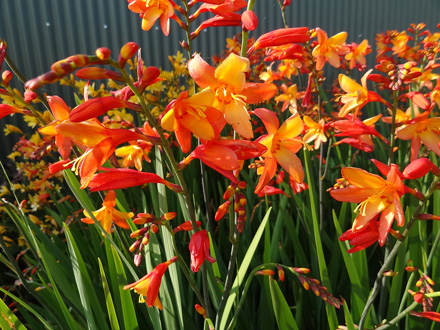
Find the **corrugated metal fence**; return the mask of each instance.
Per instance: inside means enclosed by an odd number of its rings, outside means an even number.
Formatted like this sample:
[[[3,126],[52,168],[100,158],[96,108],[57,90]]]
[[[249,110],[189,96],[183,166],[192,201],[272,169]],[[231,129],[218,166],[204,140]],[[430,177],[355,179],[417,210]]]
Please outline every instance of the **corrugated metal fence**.
[[[103,46],[110,48],[116,55],[121,46],[128,41],[136,41],[143,49],[143,57],[147,64],[165,68],[169,65],[167,57],[181,49],[177,42],[186,38],[177,26],[175,22],[171,22],[171,32],[169,37],[164,37],[157,24],[150,32],[141,31],[141,19],[127,9],[127,1],[121,0],[0,0],[0,37],[8,41],[8,52],[27,78],[34,77],[48,70],[53,62],[74,54],[82,53],[93,54],[96,48]],[[347,31],[349,35],[347,41],[359,42],[366,37],[372,44],[376,33],[390,29],[404,30],[412,23],[425,22],[432,31],[440,20],[440,0],[293,0],[291,5],[287,10],[287,19],[290,26],[320,27],[332,35],[342,31]],[[234,35],[240,28],[210,28],[202,33],[194,42],[194,51],[201,52],[204,58],[220,53],[225,48],[225,38]],[[257,0],[254,10],[259,18],[259,28],[251,34],[257,37],[272,29],[283,27],[278,0]],[[6,153],[17,137],[5,137],[0,131],[0,158]],[[71,92],[69,88],[51,87],[43,92],[60,94],[65,97]],[[5,122],[14,123],[15,119],[9,117],[0,124],[1,131]],[[370,64],[375,55],[370,55]]]

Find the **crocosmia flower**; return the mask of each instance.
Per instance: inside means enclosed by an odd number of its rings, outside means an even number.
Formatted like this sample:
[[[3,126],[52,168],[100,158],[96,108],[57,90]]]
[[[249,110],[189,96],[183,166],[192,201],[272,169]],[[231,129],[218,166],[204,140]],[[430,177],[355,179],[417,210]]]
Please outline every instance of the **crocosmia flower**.
[[[122,212],[115,209],[116,203],[116,194],[114,190],[109,190],[107,194],[101,208],[99,210],[92,212],[93,216],[100,222],[106,232],[110,234],[113,223],[124,229],[129,229],[129,225],[127,224],[126,219],[131,219],[135,214],[131,212],[127,213]],[[88,224],[94,224],[94,222],[90,215],[85,211],[83,212],[86,218],[82,218],[81,221]]]
[[[340,189],[332,190],[330,193],[332,197],[339,201],[359,203],[355,211],[359,213],[355,219],[352,228],[353,233],[363,229],[380,213],[380,217],[378,227],[378,239],[380,246],[383,246],[394,219],[396,219],[398,226],[403,226],[404,222],[404,214],[400,199],[403,194],[406,193],[406,186],[402,183],[401,174],[396,165],[392,164],[389,168],[386,179],[358,168],[346,167],[341,170],[342,176],[347,180],[350,186]]]
[[[249,139],[253,137],[252,127],[246,105],[257,103],[273,98],[278,88],[274,84],[254,83],[246,83],[245,73],[249,70],[250,63],[248,59],[231,53],[217,68],[212,67],[197,54],[188,62],[188,68],[191,76],[199,86],[205,89],[209,89],[214,95],[214,100],[212,106],[218,109],[222,112],[227,123],[231,124],[236,132],[245,138]]]
[[[128,289],[132,289],[139,294],[139,302],[146,302],[148,307],[154,306],[161,310],[162,310],[162,305],[160,300],[158,296],[159,290],[161,283],[162,278],[169,265],[177,261],[178,257],[174,257],[169,260],[156,266],[151,272],[137,281],[131,284],[124,286],[124,290]]]
[[[303,123],[297,112],[288,118],[280,127],[278,119],[274,112],[264,108],[260,108],[253,111],[263,122],[267,130],[268,134],[262,136],[255,141],[267,147],[267,151],[262,156],[265,160],[265,166],[255,191],[258,194],[267,184],[275,174],[277,169],[277,164],[280,164],[287,173],[298,183],[302,183],[304,179],[304,171],[300,160],[296,154],[304,144],[299,137],[304,127]]]
[[[142,29],[148,31],[153,26],[157,19],[160,19],[160,23],[162,31],[165,36],[169,35],[170,26],[169,19],[174,16],[174,9],[171,3],[167,0],[128,0],[129,4],[128,9],[136,13],[139,13],[142,20]]]
[[[210,255],[209,248],[209,238],[208,234],[206,230],[202,230],[195,233],[191,238],[189,245],[190,254],[191,258],[191,270],[196,273],[200,268],[204,261],[207,260],[213,264],[216,260]]]
[[[345,43],[347,36],[347,32],[341,32],[330,38],[328,38],[326,32],[319,28],[316,28],[316,33],[318,40],[318,45],[313,49],[312,54],[315,59],[316,57],[316,70],[321,70],[327,62],[334,67],[338,68],[340,65],[340,56],[349,53],[350,49]]]

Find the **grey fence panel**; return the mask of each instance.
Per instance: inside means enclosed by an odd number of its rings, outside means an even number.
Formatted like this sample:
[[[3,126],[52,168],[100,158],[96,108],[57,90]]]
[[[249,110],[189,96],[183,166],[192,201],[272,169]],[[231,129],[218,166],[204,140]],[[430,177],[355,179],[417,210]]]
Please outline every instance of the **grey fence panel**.
[[[181,49],[178,42],[185,39],[184,33],[180,30],[175,22],[171,22],[171,32],[169,37],[164,37],[157,23],[149,32],[141,31],[141,21],[138,15],[129,11],[126,0],[0,0],[0,37],[8,41],[8,52],[26,77],[31,78],[49,70],[52,63],[71,55],[80,53],[93,54],[96,48],[103,46],[110,48],[115,56],[122,45],[129,41],[136,41],[143,49],[143,57],[148,64],[169,69],[168,55],[174,54]],[[412,23],[425,22],[430,30],[435,30],[436,24],[440,22],[440,0],[293,0],[286,13],[289,26],[305,26],[312,28],[319,26],[331,35],[344,31],[350,33],[346,42],[359,42],[366,38],[373,44],[376,33],[390,29],[404,30]],[[194,51],[201,52],[205,59],[224,50],[226,38],[240,31],[240,27],[210,28],[202,32],[194,42]],[[283,27],[282,20],[277,0],[256,0],[254,10],[259,18],[259,28],[250,34],[256,37],[270,30]],[[58,94],[71,100],[71,89],[61,86],[47,86],[41,91],[51,94]],[[0,131],[0,157],[3,158],[4,150],[8,150],[14,138],[4,137]],[[8,118],[0,123],[1,130],[5,121],[12,123],[13,119]],[[368,61],[371,66],[374,61],[374,55],[370,55]]]

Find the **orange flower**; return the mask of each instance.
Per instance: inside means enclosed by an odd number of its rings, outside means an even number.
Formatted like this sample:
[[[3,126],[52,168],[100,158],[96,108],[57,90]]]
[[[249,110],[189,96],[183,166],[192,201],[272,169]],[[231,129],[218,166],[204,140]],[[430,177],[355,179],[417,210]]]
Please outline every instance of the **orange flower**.
[[[56,127],[63,122],[69,121],[69,109],[65,102],[61,98],[57,96],[48,96],[47,99],[52,113],[55,120],[49,124],[43,127],[38,130],[41,134],[55,136],[55,142],[58,148],[58,150],[63,160],[66,160],[69,156],[71,152],[73,144],[72,138],[64,136],[56,131]]]
[[[316,58],[316,70],[321,70],[324,66],[327,61],[329,64],[337,68],[340,66],[340,56],[349,53],[350,50],[348,46],[345,45],[345,41],[347,37],[347,32],[342,32],[328,39],[326,32],[319,28],[316,28],[316,33],[318,40],[318,45],[314,48],[312,52],[312,56]]]
[[[367,77],[371,73],[372,69],[365,73],[365,75],[361,79],[362,86],[357,83],[352,79],[345,75],[341,74],[339,76],[339,83],[343,91],[347,93],[342,95],[340,100],[344,105],[340,110],[338,116],[342,118],[346,116],[349,112],[354,111],[353,117],[356,118],[361,108],[370,102],[378,101],[388,105],[391,109],[393,107],[384,100],[376,93],[368,90],[366,84]]]
[[[163,308],[160,300],[158,296],[160,286],[162,278],[169,265],[177,261],[178,257],[174,257],[169,260],[156,266],[151,272],[137,281],[131,284],[124,286],[124,290],[128,289],[132,289],[140,295],[139,302],[146,302],[148,307],[154,306],[161,310]]]
[[[222,121],[224,126],[223,114],[220,111],[212,107],[214,100],[214,94],[209,90],[205,90],[201,92],[188,97],[188,91],[182,92],[176,100],[171,101],[165,110],[164,115],[161,120],[161,126],[168,131],[175,131],[176,137],[184,153],[188,152],[191,147],[191,133],[206,141],[213,140],[219,133],[219,131],[222,127],[222,123],[219,128],[214,122]]]
[[[129,4],[128,9],[136,13],[139,13],[142,20],[142,29],[146,31],[150,30],[152,26],[153,26],[157,19],[160,19],[160,23],[162,31],[165,36],[169,36],[170,24],[169,20],[174,16],[174,9],[171,3],[167,0],[128,0]]]
[[[117,145],[134,140],[140,140],[147,141],[154,144],[160,141],[158,138],[123,129],[110,129],[106,128],[96,120],[92,121],[78,123],[64,122],[56,126],[56,131],[65,137],[71,138],[75,143],[88,148],[83,155],[76,159],[73,170],[77,171],[79,168],[79,173],[81,177],[81,188],[87,187],[88,183],[99,167],[103,165],[108,158],[112,155],[115,150]]]
[[[350,70],[353,70],[356,65],[360,71],[361,70],[365,67],[366,63],[366,60],[364,56],[370,53],[371,53],[371,48],[368,43],[368,39],[364,39],[359,45],[353,42],[350,46],[351,50],[345,57],[346,60],[349,61],[349,66]]]
[[[188,62],[188,68],[191,76],[199,86],[210,91],[214,96],[214,100],[212,106],[220,110],[224,115],[225,121],[232,125],[235,131],[245,138],[249,139],[253,137],[252,127],[246,105],[261,102],[273,97],[278,89],[274,84],[254,83],[246,83],[245,72],[249,71],[249,59],[231,53],[216,69],[207,63],[197,54]]]
[[[286,107],[290,106],[289,110],[292,112],[297,110],[297,99],[299,99],[303,97],[304,96],[304,92],[298,92],[297,90],[297,86],[298,85],[294,84],[289,87],[286,86],[288,85],[282,84],[280,87],[282,94],[281,94],[275,98],[276,103],[277,102],[283,102],[282,109],[281,107],[281,112],[283,112],[288,108]]]
[[[121,212],[115,209],[116,203],[116,194],[114,190],[109,190],[107,194],[101,208],[99,210],[92,212],[93,216],[100,222],[106,232],[110,234],[113,223],[124,229],[129,229],[129,225],[127,224],[126,219],[132,218],[135,214],[131,212],[127,213]],[[81,221],[88,224],[93,224],[95,223],[87,211],[83,211],[86,218],[82,218]]]
[[[297,112],[290,117],[279,127],[279,122],[275,113],[267,109],[260,108],[253,111],[263,122],[268,133],[255,140],[267,147],[267,151],[262,156],[265,160],[265,165],[257,186],[255,190],[257,194],[263,189],[275,174],[277,169],[277,164],[280,164],[289,175],[298,183],[302,183],[304,179],[304,173],[300,159],[296,155],[303,145],[302,141],[298,137],[303,130],[303,123]]]
[[[406,123],[408,124],[398,129],[396,133],[396,137],[403,140],[407,140],[411,139],[411,161],[415,160],[418,156],[422,141],[426,147],[440,157],[440,150],[439,146],[440,140],[440,117],[428,118],[430,111],[426,111]]]
[[[404,222],[404,213],[401,204],[400,198],[406,191],[406,187],[402,184],[401,174],[396,165],[392,164],[389,169],[386,180],[379,176],[358,168],[345,167],[341,170],[342,176],[351,184],[347,187],[330,191],[331,196],[338,201],[361,203],[356,207],[355,211],[359,213],[355,219],[352,228],[353,233],[363,229],[381,212],[378,228],[378,239],[380,246],[383,246],[388,233],[390,231],[393,219],[397,219],[397,226],[403,226]]]
[[[319,120],[319,123],[317,123],[307,116],[304,116],[303,118],[305,126],[305,130],[306,132],[303,138],[304,143],[308,143],[314,141],[314,149],[316,150],[320,148],[321,143],[326,143],[327,139],[326,133],[328,124],[325,124],[324,119]]]

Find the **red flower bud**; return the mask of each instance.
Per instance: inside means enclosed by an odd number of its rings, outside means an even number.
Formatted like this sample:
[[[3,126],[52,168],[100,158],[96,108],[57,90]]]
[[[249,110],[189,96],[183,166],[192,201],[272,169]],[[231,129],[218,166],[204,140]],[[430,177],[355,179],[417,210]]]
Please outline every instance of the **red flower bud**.
[[[109,58],[111,54],[111,50],[105,47],[101,47],[96,50],[95,53],[98,58],[103,61],[108,59]]]
[[[24,94],[24,99],[26,103],[30,103],[32,101],[37,98],[37,94],[34,92],[30,90],[26,90]]]
[[[8,86],[10,81],[13,77],[12,71],[11,73],[9,70],[5,70],[2,74],[2,82],[4,86]]]
[[[135,55],[139,48],[139,46],[134,42],[128,42],[121,48],[120,53],[118,57],[118,64],[120,67],[124,67],[128,59],[129,59]]]
[[[409,179],[417,179],[424,176],[425,175],[435,167],[436,167],[429,159],[425,158],[420,158],[413,161],[403,170],[402,174],[403,174],[404,178]],[[438,172],[438,167],[437,170]]]
[[[258,18],[254,12],[250,10],[247,10],[243,12],[241,18],[242,24],[242,28],[245,30],[252,31],[256,29],[258,25]]]
[[[220,205],[215,215],[215,221],[217,221],[221,220],[228,211],[229,209],[230,204],[231,206],[231,202],[232,201],[228,200],[226,202]]]

